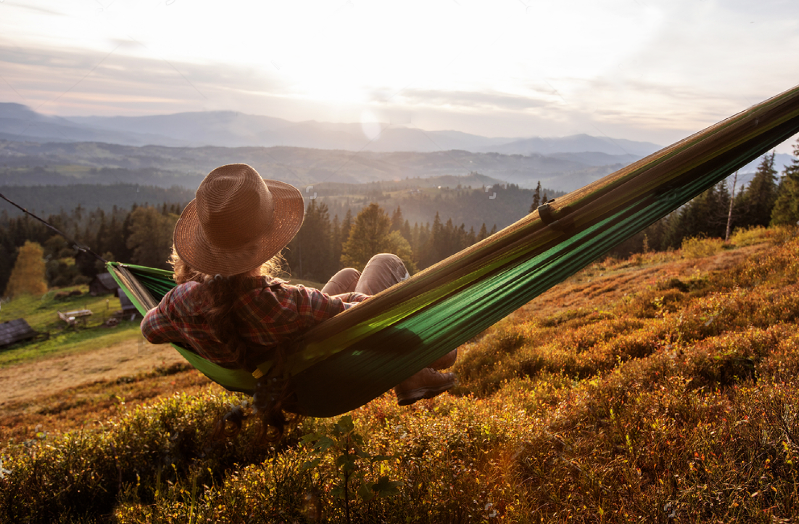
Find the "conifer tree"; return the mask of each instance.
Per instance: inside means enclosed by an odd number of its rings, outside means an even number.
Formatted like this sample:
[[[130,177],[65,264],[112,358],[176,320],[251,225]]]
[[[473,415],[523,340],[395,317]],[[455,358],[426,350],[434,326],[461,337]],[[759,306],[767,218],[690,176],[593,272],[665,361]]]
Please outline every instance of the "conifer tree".
[[[541,184],[539,180],[533,194],[532,203],[529,210],[530,213],[534,212],[541,204]]]
[[[404,223],[402,212],[400,206],[398,206],[392,215],[391,222],[391,231],[401,231]]]
[[[130,214],[130,234],[127,239],[127,248],[132,251],[131,260],[135,263],[150,267],[168,269],[167,261],[171,253],[173,230],[178,217],[174,215],[164,216],[159,210],[149,207],[139,207]]]
[[[15,297],[25,294],[29,294],[35,296],[40,296],[47,292],[47,285],[45,279],[45,262],[43,258],[44,250],[38,243],[26,241],[20,250],[5,291],[5,296]]]
[[[406,240],[410,243],[413,237],[412,234],[410,225],[408,220],[406,219],[400,232]]]
[[[331,264],[331,227],[327,205],[323,203],[317,203],[317,199],[311,199],[307,207],[302,227],[289,244],[285,257],[296,277],[323,282],[334,273],[336,264]]]
[[[785,224],[792,225],[799,223],[799,138],[794,146],[793,153],[795,157],[790,165],[785,168],[782,179],[781,179],[771,217],[771,224],[777,225],[781,225]]]
[[[445,244],[445,230],[438,212],[436,212],[432,226],[423,246],[422,251],[419,256],[420,264],[422,268],[426,268],[442,259],[442,253],[445,248],[442,244]]]
[[[467,236],[467,244],[463,247],[467,247],[473,245],[477,240],[475,232],[473,227],[470,226],[470,228],[469,232]]]
[[[352,212],[348,206],[344,219],[341,223],[341,233],[342,249],[344,244],[348,240],[353,221]]]
[[[777,198],[777,184],[776,171],[774,167],[775,155],[773,151],[770,155],[764,155],[755,175],[745,190],[741,192],[743,216],[737,217],[736,224],[746,226],[767,226],[771,219],[772,210]]]
[[[391,221],[383,209],[377,203],[371,203],[357,215],[350,230],[348,238],[342,249],[341,264],[345,267],[363,268],[370,258],[376,254],[383,252],[386,248],[385,241],[390,231]]]
[[[343,241],[341,231],[340,222],[337,213],[333,219],[331,229],[331,240],[330,251],[331,267],[332,271],[328,277],[340,269],[340,260]]]
[[[483,240],[488,237],[488,231],[486,227],[485,222],[483,222],[477,236],[477,240],[478,242]]]

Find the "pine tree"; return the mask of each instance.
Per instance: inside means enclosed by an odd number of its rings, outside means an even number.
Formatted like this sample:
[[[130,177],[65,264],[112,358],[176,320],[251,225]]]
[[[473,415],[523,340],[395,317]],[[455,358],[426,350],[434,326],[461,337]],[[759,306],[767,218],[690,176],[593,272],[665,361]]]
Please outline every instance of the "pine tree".
[[[135,263],[146,266],[167,269],[168,267],[167,261],[171,253],[173,230],[178,217],[174,215],[165,216],[155,208],[149,207],[139,207],[130,213],[130,235],[127,239],[127,248],[132,251],[131,260]]]
[[[343,244],[348,240],[353,221],[352,212],[348,206],[344,219],[341,223],[341,228],[342,250],[343,248]]]
[[[376,203],[372,203],[361,211],[356,217],[350,230],[348,238],[342,249],[341,262],[343,266],[359,269],[363,268],[370,258],[374,255],[386,251],[386,238],[390,231],[391,221],[383,209]]]
[[[340,260],[343,241],[341,231],[340,222],[337,213],[333,219],[331,229],[331,242],[330,249],[331,269],[330,276],[340,269]]]
[[[533,194],[532,203],[529,210],[530,213],[534,212],[541,204],[541,184],[539,180]]]
[[[767,226],[771,219],[772,212],[777,196],[776,170],[774,169],[775,153],[773,152],[769,155],[764,155],[755,175],[746,189],[741,193],[743,216],[737,217],[736,223],[740,226]]]
[[[488,237],[488,231],[486,227],[485,222],[483,222],[477,236],[477,240],[478,242],[483,240]]]
[[[432,226],[419,257],[421,267],[428,267],[442,259],[442,254],[446,248],[443,244],[446,242],[445,237],[445,228],[441,221],[440,214],[436,212]]]
[[[401,233],[403,227],[404,221],[402,213],[400,206],[398,206],[392,215],[391,222],[391,231],[400,231]]]
[[[794,146],[793,153],[795,157],[790,165],[785,168],[777,193],[777,197],[772,211],[771,220],[771,224],[778,225],[793,225],[799,223],[799,138]]]
[[[406,219],[400,232],[406,240],[410,243],[413,237],[412,234],[411,228],[408,220]]]
[[[14,297],[26,294],[30,294],[36,296],[40,296],[47,292],[47,285],[45,279],[45,262],[43,258],[44,252],[42,247],[38,243],[26,241],[20,249],[5,291],[6,296]]]
[[[335,272],[334,264],[330,262],[331,248],[331,227],[327,205],[323,203],[317,204],[317,199],[311,199],[307,207],[303,224],[300,230],[290,242],[286,255],[286,259],[295,275],[302,278],[323,282]]]
[[[670,215],[662,232],[662,248],[675,248],[680,246],[683,239],[691,237],[710,237],[723,238],[725,234],[730,195],[725,183],[721,182],[702,193]],[[657,242],[649,242],[652,247],[656,246]],[[653,237],[660,236],[660,232],[656,235],[649,235]]]

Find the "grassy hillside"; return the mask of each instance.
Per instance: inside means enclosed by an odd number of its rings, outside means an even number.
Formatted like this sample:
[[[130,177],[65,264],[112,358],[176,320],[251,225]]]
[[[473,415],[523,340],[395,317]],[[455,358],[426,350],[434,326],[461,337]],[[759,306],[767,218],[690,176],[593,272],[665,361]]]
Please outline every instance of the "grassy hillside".
[[[240,398],[212,386],[202,390],[189,379],[189,391],[132,407],[86,414],[83,429],[48,433],[40,430],[4,444],[0,485],[0,520],[42,522],[659,522],[789,522],[799,511],[799,417],[799,378],[799,241],[796,230],[760,230],[737,234],[726,250],[719,241],[689,241],[680,252],[643,254],[628,260],[599,262],[545,294],[463,347],[456,368],[462,382],[454,393],[399,409],[390,393],[339,419],[306,419],[277,448],[260,444],[253,426],[231,441],[217,441],[210,436],[219,415]]]
[[[74,286],[74,287],[52,290],[41,297],[24,296],[3,302],[0,311],[0,323],[23,317],[29,325],[42,335],[34,340],[15,344],[7,348],[0,349],[0,367],[38,358],[77,351],[86,351],[101,347],[105,347],[121,340],[137,336],[139,326],[138,322],[123,321],[117,326],[110,328],[104,326],[104,322],[122,308],[119,299],[111,295],[93,297],[89,295],[87,286]],[[70,327],[58,317],[58,311],[66,312],[87,309],[92,310],[92,315],[83,323],[79,322],[77,327]],[[56,295],[68,293],[78,291],[79,294],[62,298]]]

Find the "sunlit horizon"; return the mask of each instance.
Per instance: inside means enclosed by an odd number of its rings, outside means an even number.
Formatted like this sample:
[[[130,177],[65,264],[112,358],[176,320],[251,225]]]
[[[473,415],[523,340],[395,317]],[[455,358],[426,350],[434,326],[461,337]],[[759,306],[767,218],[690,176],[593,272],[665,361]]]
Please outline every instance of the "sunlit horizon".
[[[799,83],[791,73],[792,51],[799,48],[799,5],[775,0],[752,6],[746,3],[617,1],[531,2],[520,0],[493,3],[466,1],[389,3],[385,2],[296,3],[248,2],[221,5],[214,2],[105,0],[64,3],[48,0],[23,3],[9,0],[0,3],[1,101],[21,103],[40,113],[61,116],[136,116],[222,110],[301,121],[361,123],[368,137],[378,123],[429,130],[453,130],[490,137],[551,137],[584,134],[668,144]],[[791,144],[783,144],[778,151],[791,152]]]

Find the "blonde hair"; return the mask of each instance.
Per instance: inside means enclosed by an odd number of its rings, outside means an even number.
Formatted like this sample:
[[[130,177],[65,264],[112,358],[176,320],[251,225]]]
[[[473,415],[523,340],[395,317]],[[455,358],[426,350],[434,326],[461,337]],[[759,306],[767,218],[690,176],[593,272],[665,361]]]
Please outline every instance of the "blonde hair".
[[[214,278],[214,275],[209,275],[198,271],[194,269],[181,259],[173,245],[172,252],[167,262],[173,267],[173,278],[178,285],[188,282],[193,281],[204,283],[210,278]],[[259,267],[259,275],[274,278],[279,278],[288,276],[285,270],[286,262],[281,253],[279,253],[265,262]]]

